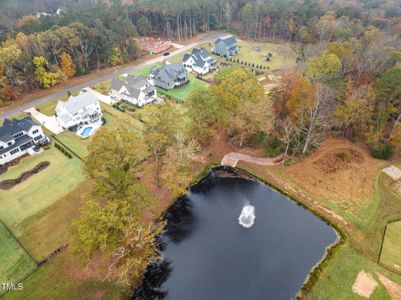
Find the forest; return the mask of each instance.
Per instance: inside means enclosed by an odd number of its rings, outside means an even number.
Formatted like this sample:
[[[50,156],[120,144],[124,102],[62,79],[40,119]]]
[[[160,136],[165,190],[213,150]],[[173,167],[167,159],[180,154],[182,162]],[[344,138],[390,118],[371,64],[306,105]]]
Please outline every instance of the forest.
[[[329,130],[352,139],[363,138],[377,157],[389,158],[401,142],[401,68],[401,1],[349,1],[345,3],[310,0],[296,2],[285,0],[260,1],[194,0],[184,2],[175,0],[125,1],[92,1],[78,0],[42,1],[37,0],[21,6],[12,1],[3,1],[0,6],[2,24],[0,56],[0,98],[2,102],[12,101],[25,92],[35,88],[48,88],[75,76],[88,73],[97,69],[133,61],[141,55],[137,44],[133,38],[137,36],[160,36],[180,41],[202,32],[213,30],[226,30],[248,39],[265,40],[290,43],[298,50],[298,68],[285,72],[281,85],[272,93],[275,130],[288,150],[295,153],[305,153],[320,143]],[[50,14],[36,18],[35,13],[46,11]]]

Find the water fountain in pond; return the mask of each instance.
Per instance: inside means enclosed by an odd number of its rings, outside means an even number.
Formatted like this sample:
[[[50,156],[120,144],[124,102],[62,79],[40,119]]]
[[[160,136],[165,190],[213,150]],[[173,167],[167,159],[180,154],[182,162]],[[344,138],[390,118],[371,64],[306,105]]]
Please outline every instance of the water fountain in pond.
[[[253,226],[255,218],[255,207],[251,205],[245,205],[242,209],[241,213],[238,220],[240,225],[246,228],[249,228]]]

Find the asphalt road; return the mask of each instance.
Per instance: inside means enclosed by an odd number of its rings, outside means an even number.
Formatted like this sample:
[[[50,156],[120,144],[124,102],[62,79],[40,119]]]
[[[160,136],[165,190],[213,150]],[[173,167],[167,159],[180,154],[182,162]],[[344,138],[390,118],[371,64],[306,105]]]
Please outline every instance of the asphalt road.
[[[154,63],[161,62],[166,59],[170,56],[176,55],[186,51],[189,49],[206,42],[213,41],[217,38],[222,36],[227,35],[227,33],[219,32],[214,32],[191,44],[186,45],[181,48],[171,52],[169,56],[165,56],[161,55],[153,59],[147,61],[143,63],[130,66],[120,69],[114,72],[85,82],[68,88],[63,91],[59,92],[37,99],[1,114],[0,119],[3,119],[21,112],[36,106],[43,103],[50,101],[68,94],[67,91],[73,92],[98,83],[115,78],[123,74],[132,72]]]

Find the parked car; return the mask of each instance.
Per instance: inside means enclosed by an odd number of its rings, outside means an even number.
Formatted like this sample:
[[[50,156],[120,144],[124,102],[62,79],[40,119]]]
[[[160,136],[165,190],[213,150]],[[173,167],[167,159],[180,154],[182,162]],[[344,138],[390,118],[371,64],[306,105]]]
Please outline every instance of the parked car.
[[[167,56],[170,55],[170,52],[165,52],[164,51],[163,56]]]

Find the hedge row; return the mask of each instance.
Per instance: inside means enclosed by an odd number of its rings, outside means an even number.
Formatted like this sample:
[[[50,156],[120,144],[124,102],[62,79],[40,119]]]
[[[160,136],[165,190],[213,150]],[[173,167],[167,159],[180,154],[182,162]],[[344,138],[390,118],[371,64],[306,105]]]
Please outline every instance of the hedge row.
[[[71,153],[70,153],[63,147],[59,144],[57,143],[55,143],[55,147],[60,151],[66,156],[70,159],[72,159],[72,157],[73,157]]]

